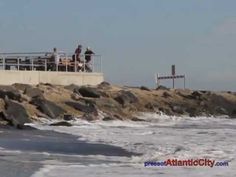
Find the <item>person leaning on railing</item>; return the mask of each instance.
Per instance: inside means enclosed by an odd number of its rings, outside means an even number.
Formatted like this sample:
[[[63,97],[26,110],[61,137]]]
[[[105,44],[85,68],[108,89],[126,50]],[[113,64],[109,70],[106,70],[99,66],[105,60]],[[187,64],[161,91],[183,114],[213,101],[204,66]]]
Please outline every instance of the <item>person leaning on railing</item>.
[[[85,53],[84,52],[85,58],[85,63],[86,61],[85,66],[85,71],[90,72],[92,72],[92,69],[90,65],[92,65],[90,63],[92,59],[92,55],[96,54],[90,49],[92,48],[88,47],[87,46]]]
[[[82,45],[78,45],[78,46],[75,51],[75,53],[72,58],[74,62],[75,60],[77,60],[75,61],[80,62],[80,57],[82,50]]]
[[[81,64],[81,59],[80,59],[82,51],[82,45],[79,44],[74,53],[72,57],[72,61],[75,66],[76,64],[75,69],[75,71],[80,71],[81,69],[80,62]]]
[[[55,48],[54,47],[53,52],[50,59],[48,61],[47,66],[48,70],[52,71],[56,71],[58,70],[58,66],[60,62],[60,56],[57,50],[57,48]]]

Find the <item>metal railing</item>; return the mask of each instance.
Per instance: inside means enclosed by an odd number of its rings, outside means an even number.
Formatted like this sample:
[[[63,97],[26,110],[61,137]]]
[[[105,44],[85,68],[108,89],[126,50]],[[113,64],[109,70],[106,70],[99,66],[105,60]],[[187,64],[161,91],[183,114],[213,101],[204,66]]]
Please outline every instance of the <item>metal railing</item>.
[[[58,52],[57,54],[60,58],[59,62],[56,62],[56,58],[54,56],[52,52],[30,52],[28,53],[0,53],[0,70],[26,70],[49,71],[56,72],[54,71],[61,72],[92,72],[101,73],[102,71],[102,56],[100,55],[81,55],[79,56],[75,54],[71,53],[68,54],[63,52]],[[90,61],[86,61],[87,56],[89,56],[91,60]]]

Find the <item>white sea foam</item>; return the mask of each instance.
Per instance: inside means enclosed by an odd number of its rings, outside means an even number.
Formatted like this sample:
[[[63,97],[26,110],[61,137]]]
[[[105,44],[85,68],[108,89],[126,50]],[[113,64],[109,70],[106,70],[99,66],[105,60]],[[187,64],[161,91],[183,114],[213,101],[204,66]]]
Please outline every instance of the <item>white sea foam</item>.
[[[121,147],[129,151],[144,154],[142,155],[129,158],[125,157],[113,157],[97,156],[89,157],[94,159],[89,164],[55,165],[51,166],[46,165],[43,169],[34,175],[34,177],[39,177],[43,172],[43,176],[74,176],[85,176],[95,171],[97,172],[95,176],[108,176],[112,174],[112,176],[155,176],[159,173],[163,173],[167,176],[175,175],[176,176],[186,176],[186,174],[193,176],[205,175],[206,176],[220,176],[227,172],[230,176],[234,176],[236,153],[236,142],[235,138],[236,134],[236,120],[228,119],[223,117],[219,118],[208,117],[196,117],[198,118],[168,116],[153,114],[140,114],[139,117],[146,120],[146,122],[118,121],[110,121],[106,122],[102,121],[89,122],[82,120],[72,121],[73,127],[53,127],[43,124],[34,124],[35,127],[44,130],[53,130],[58,132],[69,133],[78,136],[80,140],[84,140],[91,142],[109,144]],[[212,171],[208,169],[204,170],[197,168],[193,169],[189,168],[181,168],[175,169],[179,175],[173,173],[171,168],[144,168],[142,164],[146,161],[162,161],[169,158],[188,159],[195,158],[209,158],[221,161],[230,161],[230,167],[222,167],[222,171],[215,167]],[[96,163],[96,160],[107,160],[107,163],[103,164]],[[120,163],[114,163],[111,161],[117,161]]]

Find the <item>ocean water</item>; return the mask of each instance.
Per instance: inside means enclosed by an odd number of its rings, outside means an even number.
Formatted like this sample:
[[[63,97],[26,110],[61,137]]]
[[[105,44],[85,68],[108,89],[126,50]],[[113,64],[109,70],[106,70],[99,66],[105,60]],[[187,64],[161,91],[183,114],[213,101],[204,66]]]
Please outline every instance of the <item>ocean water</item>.
[[[224,117],[200,117],[196,118],[184,117],[172,117],[163,115],[151,114],[147,113],[138,115],[147,122],[114,121],[105,122],[103,121],[88,122],[82,120],[72,121],[73,127],[54,127],[48,126],[48,122],[32,124],[32,126],[42,130],[50,130],[78,136],[78,140],[85,140],[91,143],[100,143],[112,145],[124,148],[128,151],[142,154],[129,157],[119,157],[96,155],[81,156],[77,155],[72,157],[66,154],[59,158],[54,158],[47,160],[41,162],[42,166],[32,174],[32,177],[62,177],[95,176],[130,177],[163,176],[167,177],[172,176],[180,177],[185,176],[208,176],[219,177],[224,176],[231,177],[236,176],[236,119],[232,119]],[[214,167],[160,167],[154,166],[145,168],[144,163],[147,161],[164,161],[168,159],[199,159],[206,158],[218,161],[227,161],[230,166]],[[73,158],[73,160],[64,162],[63,158]],[[52,154],[46,154],[49,156]]]

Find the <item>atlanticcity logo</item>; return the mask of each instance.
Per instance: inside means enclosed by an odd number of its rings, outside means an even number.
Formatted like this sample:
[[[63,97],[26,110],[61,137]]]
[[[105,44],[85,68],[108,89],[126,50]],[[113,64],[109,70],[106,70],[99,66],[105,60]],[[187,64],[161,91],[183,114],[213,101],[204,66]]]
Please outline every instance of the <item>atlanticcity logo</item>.
[[[229,162],[227,161],[218,161],[210,159],[206,159],[207,158],[203,159],[188,159],[184,160],[174,159],[169,159],[165,161],[156,161],[158,162],[152,161],[148,161],[144,162],[144,166],[147,167],[212,167],[210,168],[217,166],[229,166]]]

